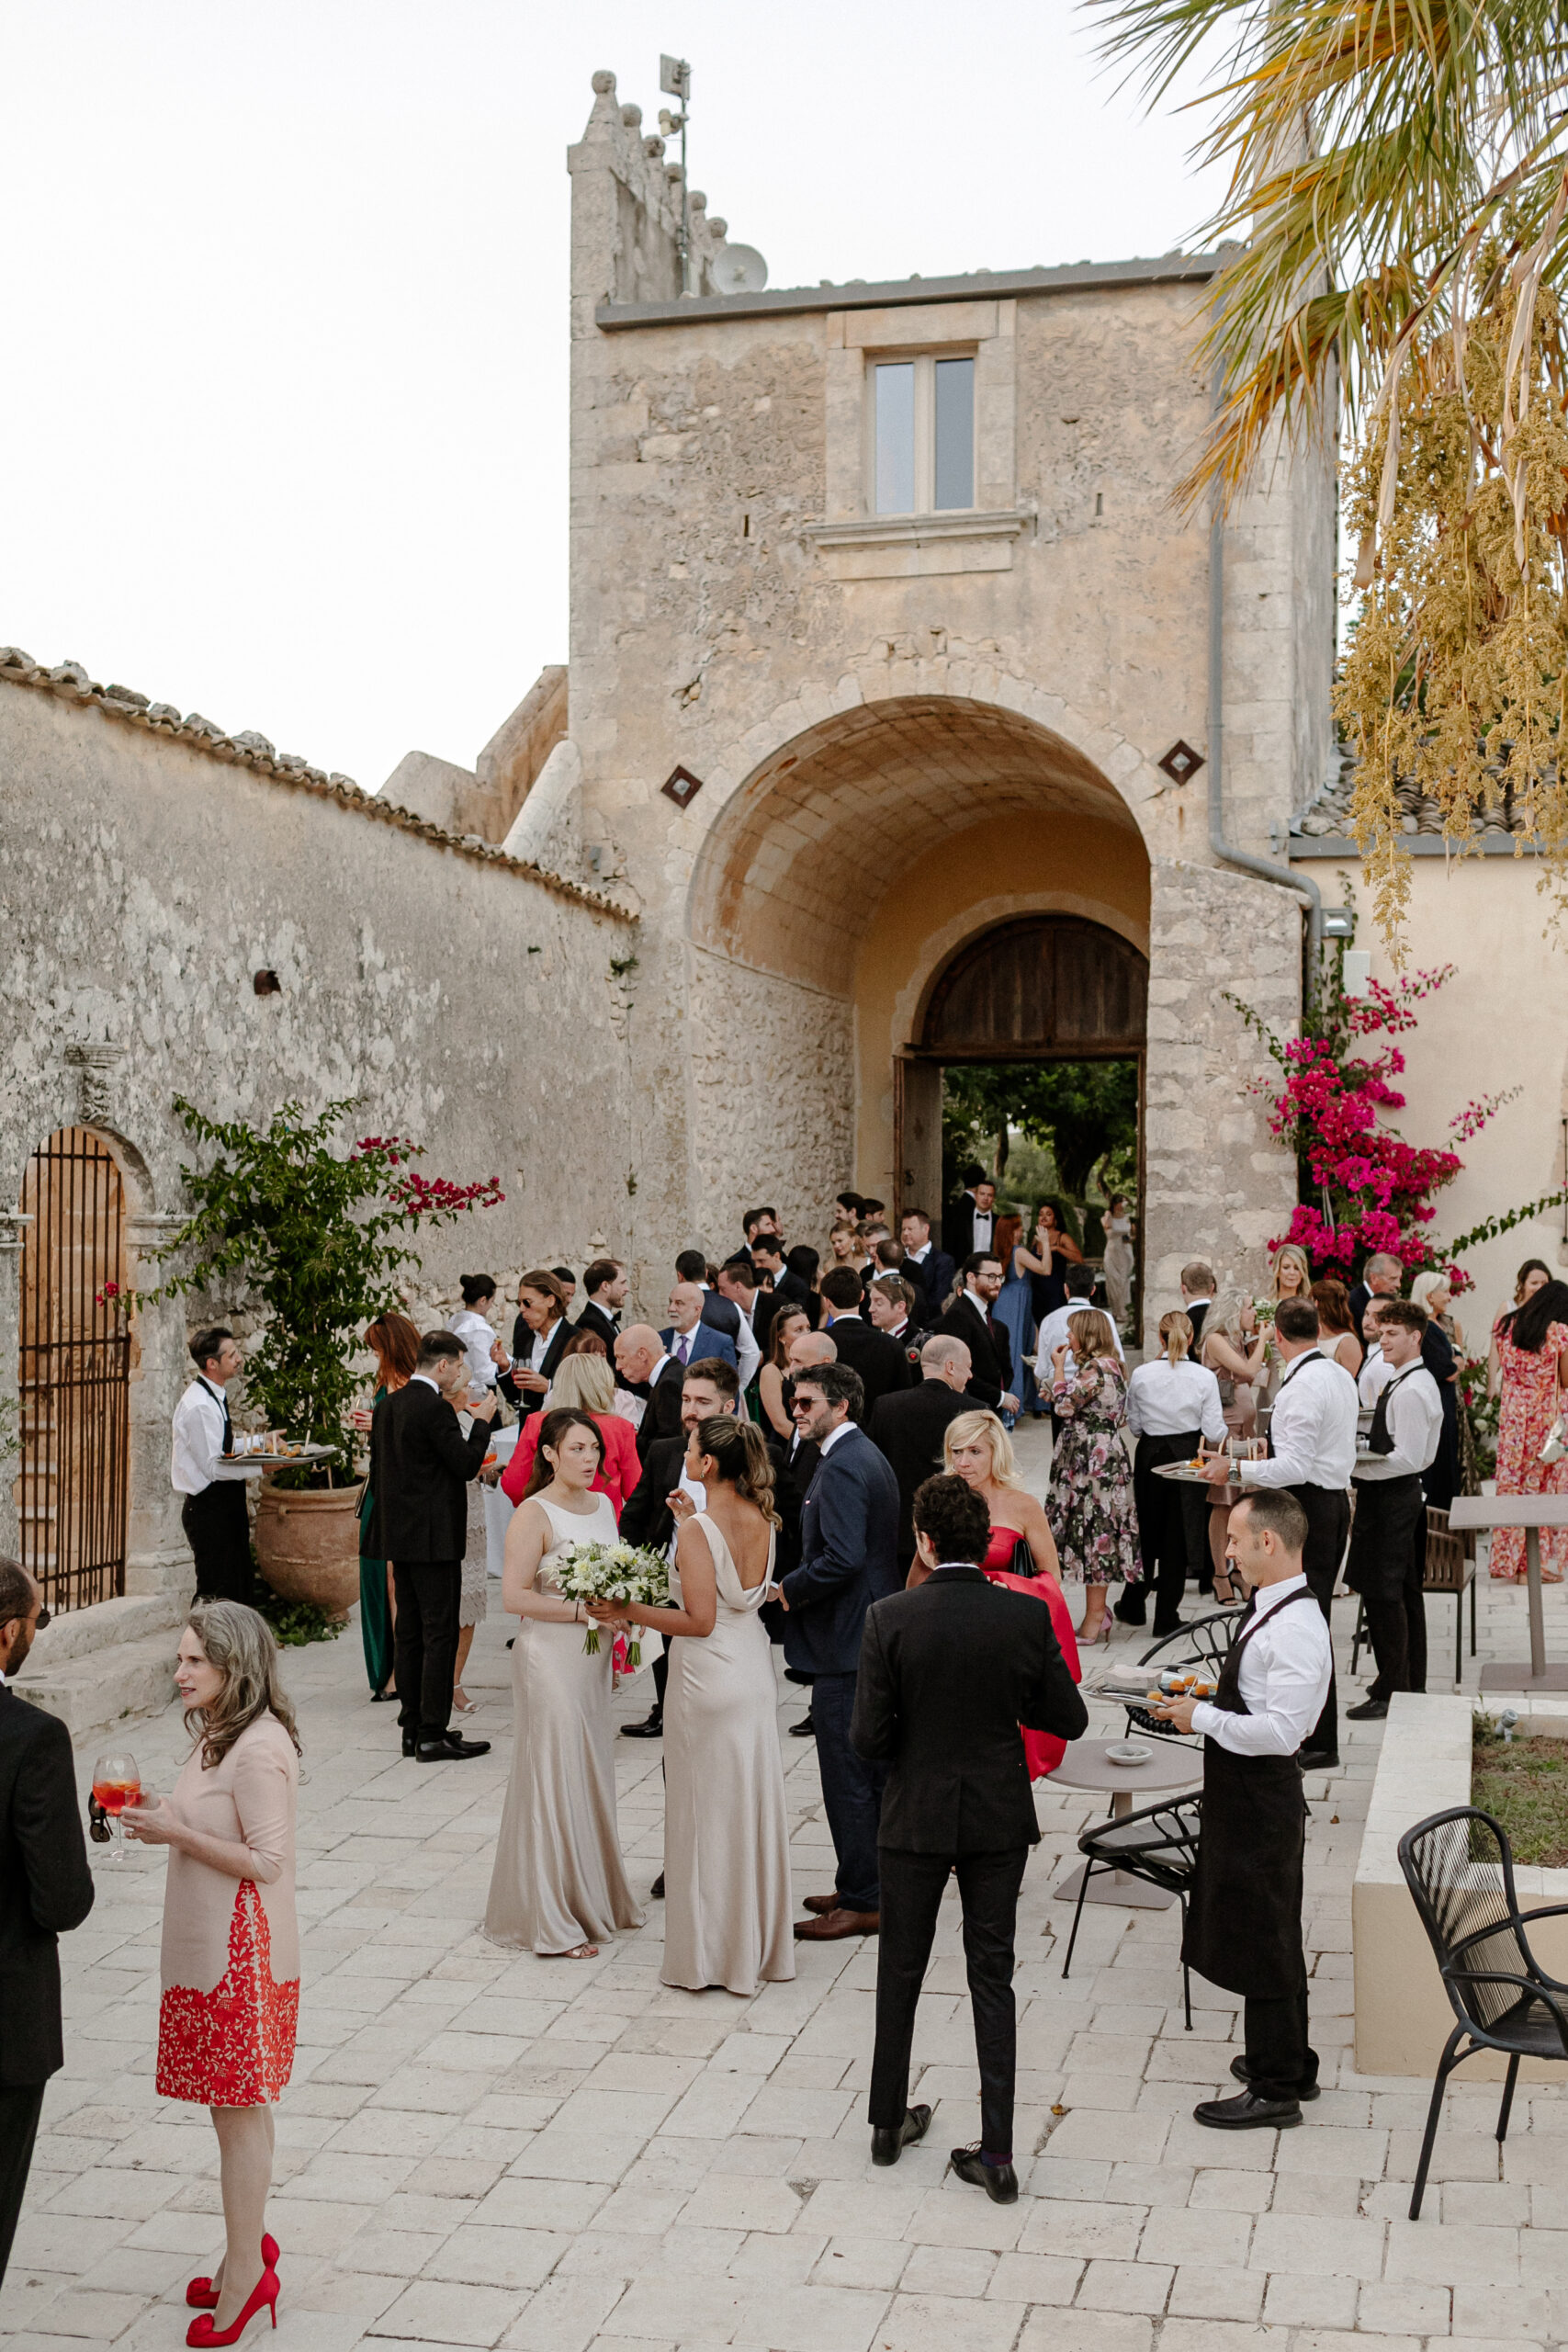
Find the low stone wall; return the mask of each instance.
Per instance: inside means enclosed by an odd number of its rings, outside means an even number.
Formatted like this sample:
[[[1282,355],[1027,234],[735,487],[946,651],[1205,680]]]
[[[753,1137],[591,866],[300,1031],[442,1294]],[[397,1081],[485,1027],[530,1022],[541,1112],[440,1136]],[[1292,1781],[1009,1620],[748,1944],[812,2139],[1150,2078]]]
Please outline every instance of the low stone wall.
[[[1398,1841],[1417,1821],[1471,1802],[1473,1701],[1470,1697],[1399,1693],[1392,1700],[1353,1888],[1352,1915],[1355,2002],[1355,2062],[1358,2074],[1432,2078],[1455,2018],[1427,1936],[1399,1866]],[[1520,1865],[1515,1873],[1521,1909],[1568,1902],[1568,1871]],[[1545,1921],[1529,1938],[1538,1962],[1549,1973],[1568,1979],[1568,1917]],[[1507,2061],[1489,2053],[1465,2061],[1461,2079],[1502,2079]],[[1530,2060],[1521,2067],[1521,2079],[1562,2083],[1562,2066]],[[1568,1730],[1560,1711],[1554,1719],[1543,1709],[1538,1727]],[[1528,1724],[1531,1702],[1523,1697],[1514,1702]]]

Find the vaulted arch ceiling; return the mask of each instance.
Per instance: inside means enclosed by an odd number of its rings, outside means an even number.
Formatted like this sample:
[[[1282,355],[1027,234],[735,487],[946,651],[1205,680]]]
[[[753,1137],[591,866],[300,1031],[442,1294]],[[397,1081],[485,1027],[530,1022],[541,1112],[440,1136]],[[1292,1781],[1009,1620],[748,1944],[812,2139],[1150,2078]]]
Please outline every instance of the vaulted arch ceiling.
[[[1027,718],[1000,707],[941,696],[903,698],[854,708],[801,734],[764,762],[728,802],[701,848],[691,888],[690,922],[693,940],[750,966],[848,994],[859,944],[874,909],[915,863],[940,842],[994,820],[998,825],[998,856],[1005,859],[1005,826],[1032,819],[1089,819],[1141,841],[1134,820],[1114,786],[1075,747]]]

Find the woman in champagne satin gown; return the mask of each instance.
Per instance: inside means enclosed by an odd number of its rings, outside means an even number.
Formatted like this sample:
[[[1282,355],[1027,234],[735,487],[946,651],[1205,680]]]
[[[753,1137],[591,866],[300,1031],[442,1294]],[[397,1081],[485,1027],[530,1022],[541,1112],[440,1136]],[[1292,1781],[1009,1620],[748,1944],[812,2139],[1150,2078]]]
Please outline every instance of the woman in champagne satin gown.
[[[634,1622],[681,1638],[672,1642],[664,1722],[665,1803],[665,1939],[661,1982],[696,1992],[716,1986],[750,1997],[763,1981],[790,1981],[795,1973],[788,1832],[772,1647],[758,1613],[771,1589],[777,1521],[773,1507],[773,1468],[761,1433],[754,1426],[722,1416],[702,1422],[690,1438],[685,1471],[706,1497],[701,1511],[684,1495],[671,1501],[681,1520],[670,1609],[592,1607],[606,1626]]]
[[[517,1736],[483,1928],[492,1941],[547,1956],[594,1957],[601,1939],[644,1923],[626,1877],[617,1832],[612,1719],[612,1644],[585,1653],[586,1608],[561,1594],[553,1565],[573,1543],[617,1541],[615,1513],[608,1497],[591,1488],[604,1456],[603,1438],[592,1417],[576,1408],[545,1413],[532,1485],[507,1530],[502,1606],[522,1618],[512,1656]]]

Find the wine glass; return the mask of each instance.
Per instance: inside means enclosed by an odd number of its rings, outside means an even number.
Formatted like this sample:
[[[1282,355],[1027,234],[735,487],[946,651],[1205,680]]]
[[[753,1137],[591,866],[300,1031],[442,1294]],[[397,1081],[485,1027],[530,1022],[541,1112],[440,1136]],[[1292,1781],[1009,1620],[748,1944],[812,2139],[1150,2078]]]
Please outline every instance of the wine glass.
[[[105,1863],[120,1868],[125,1859],[123,1830],[118,1827],[118,1817],[126,1806],[139,1804],[142,1795],[141,1774],[136,1759],[127,1751],[111,1751],[99,1756],[93,1768],[92,1794],[110,1824],[110,1839]]]

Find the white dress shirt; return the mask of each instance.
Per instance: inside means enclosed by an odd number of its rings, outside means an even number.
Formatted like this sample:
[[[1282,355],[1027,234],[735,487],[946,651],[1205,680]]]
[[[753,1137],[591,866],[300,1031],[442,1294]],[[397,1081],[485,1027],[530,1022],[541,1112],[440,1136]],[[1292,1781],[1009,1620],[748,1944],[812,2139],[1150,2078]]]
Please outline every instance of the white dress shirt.
[[[1292,1360],[1286,1367],[1270,1421],[1271,1459],[1240,1464],[1240,1483],[1249,1487],[1280,1487],[1307,1485],[1339,1490],[1347,1489],[1355,1466],[1359,1407],[1355,1381],[1337,1361],[1314,1349]]]
[[[1213,1371],[1187,1360],[1171,1364],[1163,1355],[1136,1366],[1128,1382],[1126,1423],[1133,1436],[1172,1436],[1199,1428],[1211,1443],[1222,1442],[1227,1434],[1218,1381]]]
[[[855,1426],[852,1420],[846,1415],[845,1419],[833,1429],[819,1446],[819,1460],[825,1460],[833,1446]],[[808,1381],[809,1373],[800,1375]]]
[[[198,1374],[183,1394],[173,1414],[171,1477],[175,1491],[195,1497],[219,1479],[243,1479],[245,1473],[235,1464],[223,1462],[222,1450],[226,1407],[222,1396]],[[237,1453],[248,1451],[250,1441],[236,1431],[232,1440]]]
[[[742,1391],[748,1387],[761,1365],[761,1352],[753,1330],[750,1315],[745,1308],[738,1307],[739,1329],[736,1340],[739,1385]]]
[[[1037,1379],[1043,1384],[1049,1384],[1055,1377],[1051,1358],[1056,1347],[1069,1344],[1069,1355],[1065,1369],[1066,1377],[1072,1379],[1076,1371],[1070,1350],[1067,1324],[1072,1314],[1092,1309],[1092,1299],[1075,1299],[1051,1312],[1040,1325],[1035,1367]],[[1122,1340],[1113,1318],[1108,1316],[1117,1357],[1124,1362]]]
[[[1358,1378],[1359,1397],[1361,1407],[1368,1409],[1374,1408],[1379,1395],[1393,1376],[1394,1368],[1383,1356],[1381,1346],[1375,1346],[1369,1350]]]
[[[1387,1429],[1393,1441],[1393,1452],[1358,1464],[1355,1474],[1356,1483],[1378,1483],[1422,1473],[1434,1460],[1441,1435],[1442,1411],[1440,1395],[1436,1382],[1417,1359],[1412,1367],[1392,1373],[1385,1390]]]
[[[977,1207],[974,1215],[972,1248],[976,1250],[988,1250],[992,1248],[995,1222],[995,1212],[981,1212]]]
[[[1328,1629],[1316,1601],[1292,1606],[1272,1623],[1280,1604],[1307,1588],[1304,1574],[1258,1589],[1256,1599],[1257,1629],[1247,1639],[1237,1667],[1239,1689],[1249,1713],[1232,1713],[1204,1700],[1193,1709],[1192,1729],[1240,1757],[1293,1757],[1318,1720],[1327,1693],[1333,1661]]]

